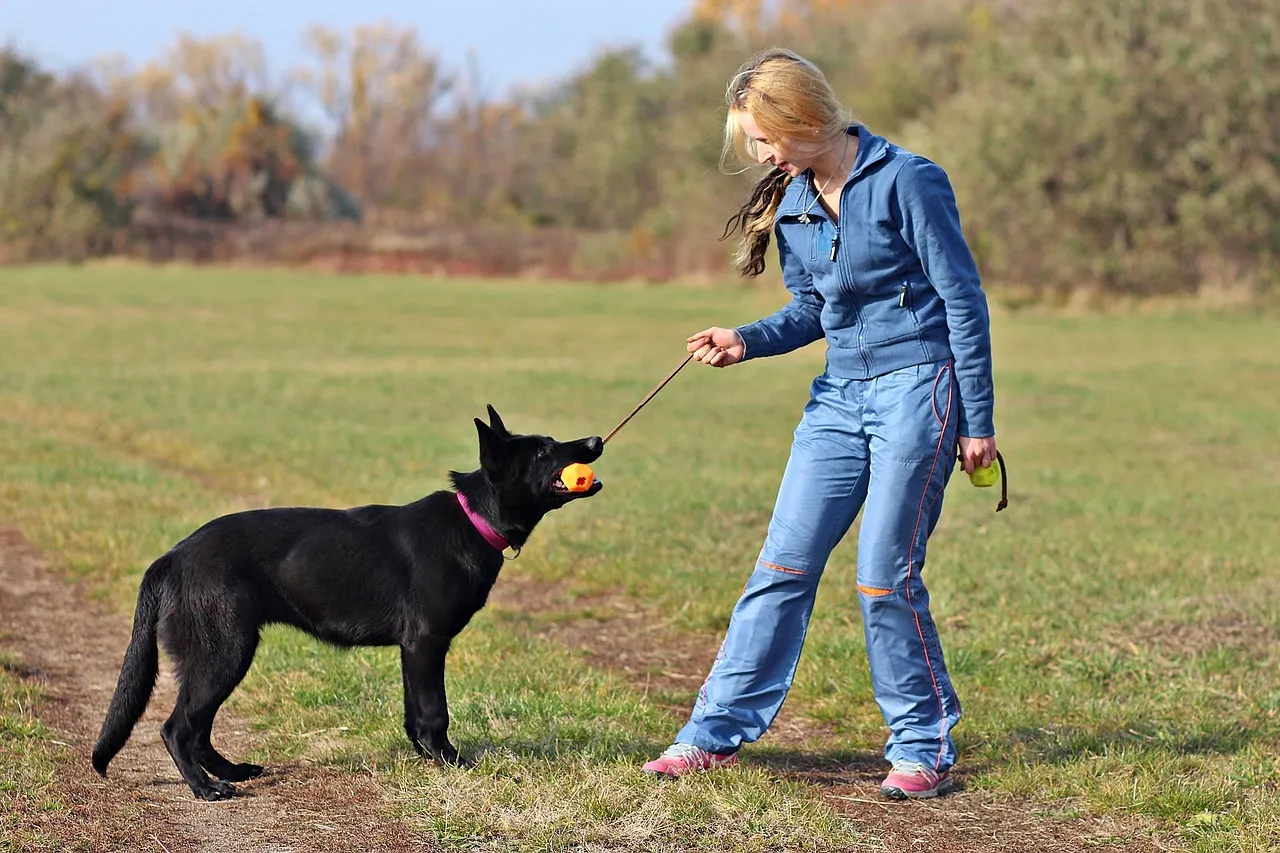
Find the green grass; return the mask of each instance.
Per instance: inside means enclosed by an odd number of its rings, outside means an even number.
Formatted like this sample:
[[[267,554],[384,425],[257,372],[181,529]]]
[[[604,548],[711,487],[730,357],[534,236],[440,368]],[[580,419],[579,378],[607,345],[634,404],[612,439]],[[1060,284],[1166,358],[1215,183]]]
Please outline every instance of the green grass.
[[[44,695],[25,675],[22,660],[11,652],[0,651],[0,803],[4,816],[0,821],[0,850],[10,843],[49,846],[53,841],[21,821],[24,813],[63,809],[64,805],[51,790],[62,745],[35,715],[35,707]],[[9,635],[0,632],[0,643],[5,643]]]
[[[1262,850],[1280,842],[1280,674],[1279,543],[1280,321],[1174,312],[1156,316],[999,316],[995,325],[999,441],[1011,469],[1011,509],[993,516],[995,495],[954,478],[925,573],[966,718],[956,733],[970,786],[1042,799],[1072,798],[1080,809],[1137,814],[1183,834],[1199,851]],[[777,305],[779,292],[508,283],[168,269],[38,267],[0,271],[0,514],[67,570],[92,581],[110,604],[127,612],[144,565],[209,516],[253,504],[402,502],[444,485],[446,471],[475,466],[473,417],[492,401],[512,428],[567,437],[606,432],[681,359],[689,331],[753,319]],[[473,770],[441,773],[414,760],[400,730],[397,657],[387,649],[338,654],[292,632],[272,630],[234,706],[262,731],[264,759],[305,758],[357,769],[383,768],[395,807],[443,842],[537,850],[572,842],[657,848],[713,829],[729,849],[836,848],[858,839],[811,791],[756,770],[654,789],[635,770],[681,723],[614,674],[587,669],[573,652],[531,640],[516,616],[489,609],[457,641],[448,677],[456,743],[481,760]],[[617,437],[595,468],[608,483],[602,495],[549,517],[511,570],[584,594],[619,591],[692,632],[720,632],[758,550],[795,423],[823,354],[820,347],[725,372],[689,367]],[[830,726],[830,750],[876,754],[885,736],[866,673],[850,536],[830,563],[789,707]],[[0,739],[0,769],[23,746]]]

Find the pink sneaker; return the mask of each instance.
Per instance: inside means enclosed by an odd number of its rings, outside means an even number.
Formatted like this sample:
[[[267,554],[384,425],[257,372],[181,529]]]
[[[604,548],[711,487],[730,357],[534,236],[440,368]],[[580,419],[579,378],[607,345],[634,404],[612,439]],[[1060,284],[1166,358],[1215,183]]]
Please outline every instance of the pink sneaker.
[[[653,775],[676,777],[695,772],[734,767],[738,761],[736,753],[722,754],[715,754],[690,744],[676,743],[666,749],[660,757],[643,765],[643,772]]]
[[[900,800],[934,798],[951,790],[953,783],[947,770],[940,774],[918,762],[901,760],[894,763],[892,770],[881,784],[880,793],[887,798]]]

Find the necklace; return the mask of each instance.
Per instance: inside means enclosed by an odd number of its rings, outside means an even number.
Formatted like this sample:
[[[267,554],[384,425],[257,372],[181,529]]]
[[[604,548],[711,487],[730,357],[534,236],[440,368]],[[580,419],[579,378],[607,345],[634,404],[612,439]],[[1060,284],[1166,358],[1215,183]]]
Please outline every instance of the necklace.
[[[799,221],[803,224],[810,224],[809,212],[819,200],[834,177],[840,170],[847,152],[849,143],[849,135],[846,130],[845,137],[845,144],[839,162],[833,171],[824,182],[821,187],[815,187],[815,194],[813,198],[799,216]]]

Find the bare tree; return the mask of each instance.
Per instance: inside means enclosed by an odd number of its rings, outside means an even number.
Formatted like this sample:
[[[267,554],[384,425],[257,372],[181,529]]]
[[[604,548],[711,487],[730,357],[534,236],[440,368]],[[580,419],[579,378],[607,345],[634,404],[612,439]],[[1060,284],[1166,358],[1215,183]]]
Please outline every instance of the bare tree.
[[[415,29],[380,24],[356,27],[347,35],[323,26],[314,26],[306,32],[305,41],[312,63],[296,72],[295,77],[313,96],[333,124],[335,136],[330,157],[331,172],[364,200],[387,204],[415,183],[405,180],[429,143],[435,110],[453,84],[434,53],[421,42]]]

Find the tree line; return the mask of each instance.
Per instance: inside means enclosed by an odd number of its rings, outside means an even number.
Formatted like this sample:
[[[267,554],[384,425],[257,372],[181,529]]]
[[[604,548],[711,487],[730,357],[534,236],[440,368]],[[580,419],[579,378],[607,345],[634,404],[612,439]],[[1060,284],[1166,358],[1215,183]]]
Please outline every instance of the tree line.
[[[988,282],[1041,294],[1093,289],[1126,294],[1185,293],[1212,286],[1274,292],[1280,240],[1280,6],[1273,0],[940,0],[698,0],[670,32],[661,61],[635,48],[605,51],[555,84],[492,96],[477,68],[447,68],[422,33],[386,24],[342,31],[316,25],[303,34],[307,61],[273,76],[261,44],[245,37],[180,38],[160,57],[138,69],[105,60],[59,75],[12,50],[0,52],[0,256],[15,259],[109,254],[140,215],[237,224],[331,221],[380,232],[498,228],[528,240],[543,232],[578,233],[583,270],[657,253],[728,261],[729,247],[711,248],[753,176],[722,174],[720,159],[726,79],[752,51],[770,44],[790,46],[819,63],[860,122],[943,165],[955,185],[966,231]]]

